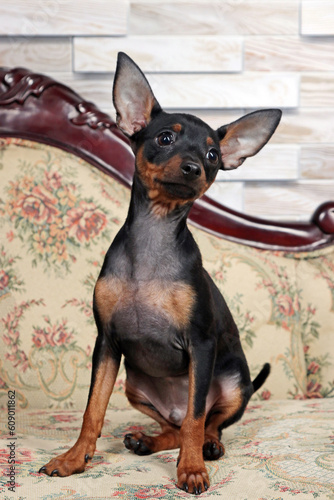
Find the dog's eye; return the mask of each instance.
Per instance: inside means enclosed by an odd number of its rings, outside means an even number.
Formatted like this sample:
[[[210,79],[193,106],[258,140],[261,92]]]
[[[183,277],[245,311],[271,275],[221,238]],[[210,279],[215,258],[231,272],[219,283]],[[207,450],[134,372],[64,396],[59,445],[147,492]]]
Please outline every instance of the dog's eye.
[[[206,157],[209,161],[211,163],[215,165],[217,165],[219,160],[219,154],[217,150],[215,149],[210,149],[207,154]]]
[[[156,139],[157,142],[159,146],[168,146],[174,143],[175,142],[175,138],[173,133],[168,131],[165,131],[158,135],[158,136]]]

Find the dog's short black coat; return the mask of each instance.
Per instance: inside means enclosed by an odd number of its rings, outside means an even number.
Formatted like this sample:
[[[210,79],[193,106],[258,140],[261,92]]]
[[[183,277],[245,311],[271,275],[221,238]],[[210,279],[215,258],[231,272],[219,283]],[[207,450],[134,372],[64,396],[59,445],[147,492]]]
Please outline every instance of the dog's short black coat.
[[[41,472],[62,476],[83,471],[86,463],[93,457],[97,438],[100,434],[108,401],[114,385],[122,355],[124,355],[127,375],[126,394],[133,405],[159,422],[162,430],[160,436],[150,437],[141,433],[127,434],[124,441],[126,447],[138,454],[147,454],[165,449],[180,447],[177,486],[191,493],[199,494],[209,487],[209,480],[203,459],[217,459],[223,455],[224,447],[220,441],[222,429],[240,419],[250,398],[269,375],[270,366],[266,364],[252,383],[236,325],[222,295],[203,267],[200,251],[185,221],[194,201],[204,193],[213,182],[219,169],[237,168],[247,157],[255,154],[266,144],[278,125],[281,115],[280,110],[264,110],[251,113],[231,124],[214,130],[197,117],[186,114],[168,114],[161,109],[143,73],[127,55],[119,53],[113,93],[118,126],[129,137],[136,156],[136,165],[127,219],[108,250],[94,293],[94,314],[98,331],[93,357],[92,379],[87,406],[79,439],[71,449],[42,467]]]

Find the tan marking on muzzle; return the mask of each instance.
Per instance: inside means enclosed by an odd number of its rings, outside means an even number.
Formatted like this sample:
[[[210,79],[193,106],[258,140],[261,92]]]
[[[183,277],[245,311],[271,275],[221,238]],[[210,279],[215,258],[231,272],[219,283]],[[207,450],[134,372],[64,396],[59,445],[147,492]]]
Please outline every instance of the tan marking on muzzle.
[[[170,160],[163,164],[159,165],[154,164],[148,161],[143,156],[143,146],[137,151],[136,160],[137,170],[140,177],[147,189],[149,198],[152,200],[152,210],[155,215],[160,216],[165,216],[170,212],[188,203],[191,203],[204,194],[211,184],[207,182],[204,169],[205,168],[201,167],[201,175],[192,186],[196,191],[196,195],[190,198],[185,199],[181,198],[179,199],[174,197],[163,188],[162,182],[177,182],[187,184],[181,172],[181,166],[184,160],[178,155],[173,156]]]

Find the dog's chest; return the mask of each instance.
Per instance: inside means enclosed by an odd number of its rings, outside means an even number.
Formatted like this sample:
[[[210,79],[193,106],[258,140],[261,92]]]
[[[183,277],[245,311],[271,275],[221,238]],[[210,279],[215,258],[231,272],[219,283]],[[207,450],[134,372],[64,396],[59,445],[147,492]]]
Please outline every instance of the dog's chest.
[[[151,331],[164,325],[180,330],[185,329],[189,323],[194,303],[194,291],[189,284],[179,281],[172,281],[156,279],[138,281],[126,279],[111,275],[100,279],[97,284],[95,293],[100,313],[106,319],[113,322],[118,330],[127,330],[134,337],[144,334],[143,330]]]
[[[194,304],[194,294],[191,286],[185,283],[153,280],[139,282],[123,280],[116,277],[111,276],[100,279],[96,288],[96,297],[100,314],[113,325],[113,331],[125,357],[131,365],[152,376],[162,376],[184,371],[186,362],[180,339],[183,331],[187,330],[191,317]]]
[[[143,311],[149,311],[149,316],[165,318],[177,328],[183,328],[187,322],[194,294],[191,286],[183,281],[181,275],[182,265],[178,243],[175,237],[175,225],[155,218],[149,219],[143,216],[137,215],[121,244],[110,249],[108,271],[102,279],[103,294],[108,298],[108,307],[113,316],[125,316],[131,310],[136,313],[138,321],[144,316]]]

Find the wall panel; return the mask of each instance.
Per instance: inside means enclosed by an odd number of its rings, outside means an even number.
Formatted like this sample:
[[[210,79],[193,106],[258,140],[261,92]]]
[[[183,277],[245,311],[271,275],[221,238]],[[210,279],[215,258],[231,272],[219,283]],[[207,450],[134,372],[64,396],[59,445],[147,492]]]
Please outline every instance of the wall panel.
[[[217,181],[210,191],[213,197],[230,206],[257,215],[271,218],[308,219],[317,203],[334,198],[334,2],[330,0],[170,0],[95,0],[13,0],[0,3],[0,66],[25,66],[36,72],[44,72],[72,87],[87,100],[92,101],[114,116],[112,101],[112,84],[117,52],[122,51],[129,53],[146,73],[159,102],[168,110],[194,113],[215,128],[238,119],[241,115],[262,107],[281,108],[283,112],[282,121],[270,142],[257,156],[249,159],[236,171],[219,173]]]

